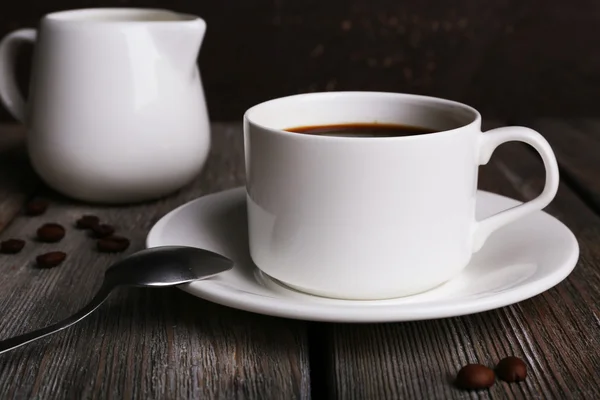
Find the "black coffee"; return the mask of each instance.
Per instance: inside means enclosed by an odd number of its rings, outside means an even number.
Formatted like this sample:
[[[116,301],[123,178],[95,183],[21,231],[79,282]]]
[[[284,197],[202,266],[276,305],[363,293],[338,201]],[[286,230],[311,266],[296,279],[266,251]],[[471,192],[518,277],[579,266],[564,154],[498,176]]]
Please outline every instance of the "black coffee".
[[[418,135],[437,132],[431,129],[406,125],[392,124],[360,123],[352,123],[350,124],[320,125],[318,126],[304,126],[284,129],[289,132],[313,135],[347,137],[397,137]]]

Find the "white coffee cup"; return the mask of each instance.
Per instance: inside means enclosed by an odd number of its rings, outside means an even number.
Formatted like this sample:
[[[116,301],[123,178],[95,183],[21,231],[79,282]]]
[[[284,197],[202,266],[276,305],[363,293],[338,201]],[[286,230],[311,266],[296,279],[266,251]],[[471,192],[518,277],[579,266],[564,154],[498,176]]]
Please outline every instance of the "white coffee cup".
[[[244,117],[250,257],[264,273],[297,290],[321,296],[346,299],[382,299],[410,295],[431,289],[455,277],[469,262],[473,253],[479,250],[492,232],[549,204],[556,194],[559,178],[557,163],[551,147],[539,133],[524,127],[504,127],[482,133],[480,113],[469,106],[444,99],[406,94],[371,92],[330,92],[295,95],[268,101],[250,108]],[[542,193],[535,199],[480,221],[475,218],[478,167],[487,163],[496,147],[508,141],[520,141],[531,145],[541,155],[546,171],[546,182]],[[296,127],[346,123],[389,123],[429,128],[440,132],[402,137],[339,137],[294,133],[284,130]]]

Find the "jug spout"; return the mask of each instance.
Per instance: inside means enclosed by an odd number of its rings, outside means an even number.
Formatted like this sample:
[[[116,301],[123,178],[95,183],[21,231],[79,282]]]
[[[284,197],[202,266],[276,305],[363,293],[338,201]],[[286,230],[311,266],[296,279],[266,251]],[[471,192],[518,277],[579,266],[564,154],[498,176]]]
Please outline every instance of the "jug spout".
[[[189,71],[193,71],[196,66],[197,59],[206,30],[206,25],[205,21],[199,18],[181,21],[173,24],[167,24],[156,32],[156,40],[159,44],[160,50],[170,61],[176,68]]]

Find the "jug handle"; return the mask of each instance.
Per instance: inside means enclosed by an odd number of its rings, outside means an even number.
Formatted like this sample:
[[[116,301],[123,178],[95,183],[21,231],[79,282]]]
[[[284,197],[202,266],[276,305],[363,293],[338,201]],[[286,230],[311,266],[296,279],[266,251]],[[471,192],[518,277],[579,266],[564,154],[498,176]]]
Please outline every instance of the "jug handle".
[[[26,43],[34,44],[37,37],[37,31],[34,29],[21,29],[8,34],[0,43],[0,98],[7,109],[17,120],[24,123],[26,119],[26,102],[23,95],[18,88],[15,73],[16,58],[18,47]]]

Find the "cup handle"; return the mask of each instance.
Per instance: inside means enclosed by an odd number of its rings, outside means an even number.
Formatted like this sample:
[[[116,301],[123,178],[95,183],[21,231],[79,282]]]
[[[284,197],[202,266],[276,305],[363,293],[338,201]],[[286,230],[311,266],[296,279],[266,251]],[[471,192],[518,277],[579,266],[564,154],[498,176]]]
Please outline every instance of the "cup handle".
[[[26,119],[26,102],[23,96],[18,89],[14,68],[16,60],[17,50],[19,46],[25,43],[35,43],[37,36],[37,31],[34,29],[21,29],[8,34],[0,43],[0,98],[10,113],[18,120],[24,123]]]
[[[549,144],[541,134],[529,128],[517,126],[513,127],[504,127],[491,130],[480,135],[480,142],[479,165],[487,164],[496,148],[501,144],[512,141],[519,141],[530,145],[539,153],[543,161],[546,173],[544,189],[540,195],[532,200],[495,214],[481,221],[476,222],[473,239],[473,252],[479,251],[491,233],[500,228],[535,211],[541,210],[549,204],[557,193],[559,182],[559,170],[555,156]]]

